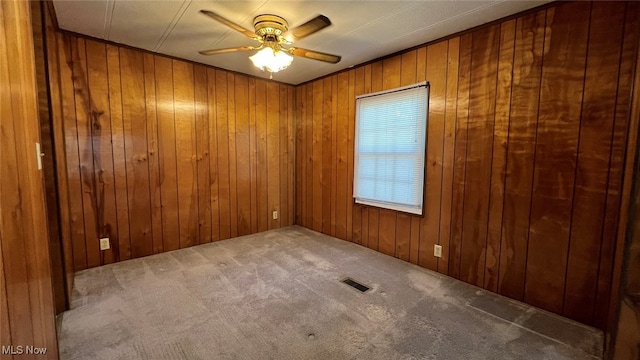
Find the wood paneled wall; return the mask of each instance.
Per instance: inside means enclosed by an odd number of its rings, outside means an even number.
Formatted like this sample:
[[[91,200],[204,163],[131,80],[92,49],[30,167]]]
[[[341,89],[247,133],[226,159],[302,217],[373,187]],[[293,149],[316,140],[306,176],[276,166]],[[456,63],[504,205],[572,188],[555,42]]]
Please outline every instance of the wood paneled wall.
[[[603,328],[606,323],[629,117],[632,75],[635,67],[639,24],[637,2],[574,2],[563,3],[530,13],[296,87],[296,223],[359,244],[559,314]],[[427,80],[430,84],[424,218],[352,203],[355,96]],[[443,246],[442,259],[432,256],[435,243]]]
[[[0,353],[1,359],[54,359],[58,358],[49,254],[43,175],[38,169],[35,144],[40,141],[34,50],[29,5],[28,1],[0,1],[0,344],[4,349],[14,345],[13,351],[19,351],[18,346],[33,346],[47,349],[44,356],[28,355],[16,356]]]
[[[57,54],[49,54],[49,65],[57,70],[58,84],[51,85],[51,91],[61,98],[61,115],[55,119],[64,129],[74,269],[79,270],[115,262],[290,225],[294,223],[294,113],[293,109],[294,87],[157,55],[58,32],[53,35],[57,41]],[[111,250],[99,251],[99,237],[111,238]],[[278,218],[273,220],[272,211],[278,211]]]

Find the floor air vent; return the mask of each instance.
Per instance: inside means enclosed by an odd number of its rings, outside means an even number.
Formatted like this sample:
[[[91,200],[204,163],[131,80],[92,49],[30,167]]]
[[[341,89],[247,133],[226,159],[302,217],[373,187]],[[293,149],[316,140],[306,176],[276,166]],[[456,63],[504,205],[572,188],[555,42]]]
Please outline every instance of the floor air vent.
[[[366,292],[371,289],[370,288],[350,278],[346,278],[340,281],[356,289],[361,292]]]

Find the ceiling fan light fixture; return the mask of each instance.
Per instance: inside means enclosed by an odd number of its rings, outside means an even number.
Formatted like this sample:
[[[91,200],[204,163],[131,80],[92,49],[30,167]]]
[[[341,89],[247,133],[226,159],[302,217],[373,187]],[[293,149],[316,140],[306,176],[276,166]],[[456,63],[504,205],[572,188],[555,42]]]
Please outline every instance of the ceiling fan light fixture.
[[[263,71],[267,71],[273,73],[280,71],[285,69],[292,63],[293,57],[284,52],[280,50],[273,49],[272,47],[267,46],[257,52],[257,53],[250,57],[250,59],[255,66]]]

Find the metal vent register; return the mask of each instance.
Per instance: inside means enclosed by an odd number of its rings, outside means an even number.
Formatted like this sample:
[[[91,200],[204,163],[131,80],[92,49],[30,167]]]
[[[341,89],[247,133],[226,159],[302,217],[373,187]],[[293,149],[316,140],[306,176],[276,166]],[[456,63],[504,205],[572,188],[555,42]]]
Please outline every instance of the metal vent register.
[[[367,286],[360,283],[356,281],[351,278],[348,277],[340,281],[354,288],[363,293],[368,291],[371,288]]]

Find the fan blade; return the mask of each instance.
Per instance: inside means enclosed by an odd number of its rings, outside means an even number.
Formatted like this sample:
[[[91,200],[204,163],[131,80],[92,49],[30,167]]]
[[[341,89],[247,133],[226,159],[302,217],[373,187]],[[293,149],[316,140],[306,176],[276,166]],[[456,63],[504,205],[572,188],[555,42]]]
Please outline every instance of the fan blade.
[[[291,42],[299,40],[327,27],[331,25],[330,20],[326,16],[322,15],[318,15],[318,16],[297,27],[290,29],[282,35],[284,38]]]
[[[286,50],[291,54],[295,56],[303,57],[335,64],[341,60],[341,56],[334,55],[315,51],[301,48],[290,48]]]
[[[220,54],[231,53],[241,51],[248,51],[256,49],[255,47],[249,46],[241,46],[243,47],[226,48],[220,49],[216,49],[199,51],[200,54],[205,55],[211,55]]]
[[[257,40],[261,38],[254,32],[243,27],[209,10],[200,10],[200,12],[221,23],[241,33],[249,38]]]

